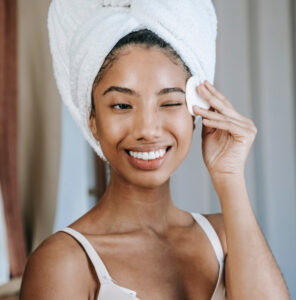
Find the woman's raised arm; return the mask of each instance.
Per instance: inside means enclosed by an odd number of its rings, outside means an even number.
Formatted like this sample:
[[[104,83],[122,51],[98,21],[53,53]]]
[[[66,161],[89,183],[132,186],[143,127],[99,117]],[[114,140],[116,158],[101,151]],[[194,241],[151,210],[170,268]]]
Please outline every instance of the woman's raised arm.
[[[211,106],[210,110],[194,108],[195,113],[203,117],[202,140],[203,157],[210,174],[221,205],[224,223],[227,247],[225,267],[227,299],[247,300],[252,299],[268,300],[289,299],[289,293],[285,281],[258,224],[250,203],[247,192],[244,173],[246,159],[255,138],[257,131],[253,121],[239,114],[226,97],[221,94],[211,83],[206,82],[197,89],[201,95]]]
[[[287,287],[277,264],[258,224],[249,200],[246,188],[244,176],[214,177],[213,182],[221,204],[227,245],[227,251],[225,267],[227,299],[238,299],[242,300],[246,299],[275,300],[281,299],[282,300],[290,299]]]

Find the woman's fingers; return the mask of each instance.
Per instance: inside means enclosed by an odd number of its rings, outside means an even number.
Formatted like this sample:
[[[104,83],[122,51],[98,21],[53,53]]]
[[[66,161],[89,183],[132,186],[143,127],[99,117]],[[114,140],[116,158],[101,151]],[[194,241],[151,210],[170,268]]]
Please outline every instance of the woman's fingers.
[[[198,91],[204,100],[206,100],[209,104],[211,106],[216,110],[222,114],[229,115],[231,114],[230,107],[225,102],[213,95],[203,84],[198,87]]]
[[[205,85],[211,93],[219,99],[224,102],[225,105],[231,108],[233,108],[233,106],[231,102],[221,93],[212,85],[211,85],[206,79],[204,83]]]
[[[235,124],[244,128],[249,128],[253,126],[239,119],[234,118],[230,116],[220,114],[220,113],[209,110],[196,106],[194,106],[193,109],[195,113],[203,117],[203,119],[211,120],[216,121],[222,121],[226,122],[230,121]]]
[[[253,142],[257,133],[257,131],[256,127],[244,127],[239,124],[237,124],[232,120],[219,120],[203,119],[203,121],[202,121],[205,126],[224,130],[231,133],[232,135],[236,137],[240,137],[240,140],[245,143],[249,142]]]
[[[221,114],[241,121],[241,122],[245,123],[249,126],[254,126],[254,125],[253,121],[243,116],[236,111],[233,106],[227,98],[219,92],[218,93],[217,89],[208,82],[204,82],[208,84],[201,84],[198,88],[198,90],[201,95],[209,104],[212,107]]]

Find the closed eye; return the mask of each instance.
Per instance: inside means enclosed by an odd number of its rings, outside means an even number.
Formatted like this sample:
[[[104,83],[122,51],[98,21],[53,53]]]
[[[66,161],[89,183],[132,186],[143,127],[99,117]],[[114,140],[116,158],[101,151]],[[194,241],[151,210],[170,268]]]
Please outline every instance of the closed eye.
[[[112,105],[109,107],[111,107],[118,110],[125,110],[131,108],[131,105],[123,103],[119,103],[117,104]],[[176,106],[180,106],[184,104],[182,103],[172,103],[168,104],[164,104],[161,106],[167,107]]]
[[[165,104],[161,106],[180,106],[184,104],[182,103],[173,103],[171,104]]]

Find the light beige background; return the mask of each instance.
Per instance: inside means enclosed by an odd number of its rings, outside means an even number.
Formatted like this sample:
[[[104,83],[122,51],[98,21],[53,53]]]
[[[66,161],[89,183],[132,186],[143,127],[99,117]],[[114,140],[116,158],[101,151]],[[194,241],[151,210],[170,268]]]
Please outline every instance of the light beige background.
[[[61,125],[60,115],[61,111],[60,101],[53,75],[48,43],[47,22],[47,12],[50,1],[46,0],[39,1],[35,0],[18,0],[18,28],[19,32],[18,39],[19,45],[18,49],[19,59],[19,152],[19,172],[20,194],[25,218],[26,230],[29,243],[33,243],[33,249],[43,238],[52,233],[56,203],[59,174]]]

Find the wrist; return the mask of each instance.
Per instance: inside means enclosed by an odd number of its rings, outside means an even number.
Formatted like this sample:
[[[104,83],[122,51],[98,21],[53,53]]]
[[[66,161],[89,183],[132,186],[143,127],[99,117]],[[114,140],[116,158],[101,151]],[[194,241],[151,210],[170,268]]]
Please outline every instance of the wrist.
[[[245,180],[245,176],[243,170],[242,172],[234,173],[220,173],[210,174],[213,182],[219,183],[220,182],[232,182]]]
[[[225,174],[213,175],[211,176],[213,184],[215,189],[218,194],[225,193],[227,193],[228,190],[233,192],[238,190],[243,191],[246,187],[245,177],[243,173],[239,173],[235,174]]]

